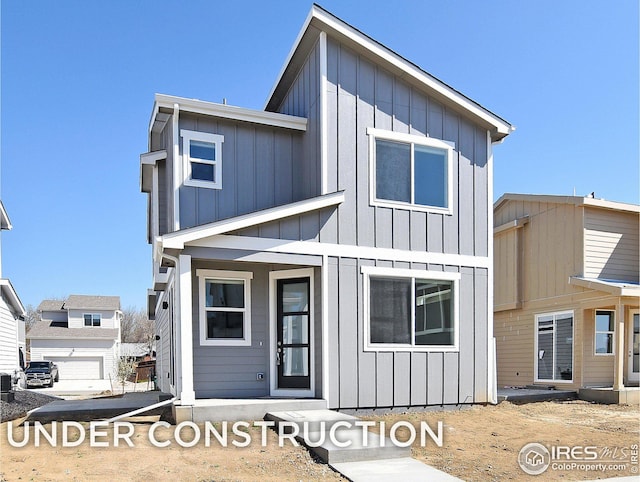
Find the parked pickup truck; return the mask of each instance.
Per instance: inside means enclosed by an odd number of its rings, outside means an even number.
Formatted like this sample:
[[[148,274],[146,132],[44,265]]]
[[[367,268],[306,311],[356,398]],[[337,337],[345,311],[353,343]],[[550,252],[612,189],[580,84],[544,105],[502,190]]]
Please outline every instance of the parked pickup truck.
[[[57,365],[50,361],[31,361],[25,371],[27,388],[44,386],[53,387],[54,381],[59,381],[58,369]]]

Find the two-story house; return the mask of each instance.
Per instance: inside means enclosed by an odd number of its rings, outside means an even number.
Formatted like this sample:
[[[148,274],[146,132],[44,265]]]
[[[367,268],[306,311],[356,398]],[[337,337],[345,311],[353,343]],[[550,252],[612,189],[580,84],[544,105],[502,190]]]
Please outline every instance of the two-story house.
[[[149,127],[149,151],[141,156],[141,190],[148,194],[148,238],[153,247],[153,289],[148,297],[156,320],[158,381],[160,389],[174,393],[186,413],[209,398],[307,397],[325,400],[329,408],[349,409],[418,406],[491,402],[494,396],[492,318],[492,144],[503,140],[513,129],[509,123],[320,7],[313,6],[262,111],[165,95],[156,95]]]
[[[59,379],[64,380],[86,380],[107,379],[114,376],[119,355],[121,319],[120,298],[116,296],[71,295],[65,300],[43,300],[38,307],[41,319],[31,328],[27,336],[30,341],[31,360],[50,360],[58,365]]]
[[[24,366],[26,351],[25,328],[25,309],[10,280],[2,277],[1,250],[0,251],[0,373],[11,374],[15,378]],[[13,229],[11,223],[2,201],[0,201],[0,231]]]
[[[638,386],[639,374],[640,287],[639,282],[639,228],[640,206],[597,199],[590,197],[505,194],[495,203],[494,254],[495,269],[494,328],[497,345],[497,374],[499,386],[515,386],[540,385],[581,390],[581,395],[603,401],[626,401],[629,396],[637,396],[637,390],[625,391],[624,386]],[[615,390],[599,391],[594,387],[609,387]]]

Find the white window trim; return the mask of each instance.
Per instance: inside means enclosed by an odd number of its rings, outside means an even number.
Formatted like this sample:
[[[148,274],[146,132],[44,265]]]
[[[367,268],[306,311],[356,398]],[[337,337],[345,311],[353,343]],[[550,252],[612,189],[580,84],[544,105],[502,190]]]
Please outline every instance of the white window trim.
[[[615,322],[615,310],[599,310],[594,310],[594,329],[593,350],[594,356],[602,356],[607,357],[614,356],[616,348],[615,337],[615,329],[617,325]],[[598,312],[607,312],[613,314],[614,326],[614,331],[597,331],[597,316]],[[612,352],[608,353],[597,353],[597,334],[608,334],[612,335],[613,339],[612,348]]]
[[[100,313],[83,313],[82,320],[83,318],[83,327],[102,327],[102,314]],[[85,323],[85,316],[91,316],[91,325],[87,326]],[[94,326],[93,321],[94,323],[94,317],[97,317],[98,319],[99,324]]]
[[[199,316],[200,346],[251,346],[251,281],[253,278],[253,272],[235,271],[197,269],[196,274],[199,280]],[[235,281],[240,280],[244,281],[244,294],[245,308],[236,310],[244,313],[243,329],[244,339],[208,339],[206,336],[207,332],[206,301],[205,291],[206,285],[206,280],[212,280],[210,279]]]
[[[361,272],[363,276],[363,321],[364,351],[387,352],[459,352],[459,299],[461,273],[410,269],[406,269],[366,266],[361,266]],[[407,278],[412,279],[412,285],[415,286],[415,279],[425,279],[437,281],[452,281],[452,294],[454,341],[454,345],[428,345],[371,343],[369,330],[370,316],[370,276],[378,277]],[[415,322],[415,303],[412,303],[411,330],[412,340],[414,340]],[[415,294],[415,287],[411,290]]]
[[[375,128],[366,128],[369,139],[370,205],[375,206],[410,209],[414,211],[428,212],[453,215],[453,152],[455,147],[455,143],[433,138],[384,130]],[[376,139],[400,142],[411,145],[411,197],[414,198],[414,144],[444,150],[447,156],[447,208],[430,206],[391,200],[377,199],[376,194]]]
[[[566,310],[568,311],[563,311],[535,314],[534,337],[534,383],[573,384],[574,382],[573,378],[575,371],[575,328],[576,324],[575,315],[573,310]],[[570,380],[540,379],[538,373],[538,356],[539,352],[538,343],[538,334],[539,318],[552,316],[554,319],[562,315],[568,315],[570,314],[573,320],[572,327],[572,379]],[[554,342],[555,344],[556,325],[554,320]],[[555,348],[554,350],[554,358],[555,356]]]
[[[216,134],[181,129],[180,134],[182,141],[182,150],[184,185],[188,186],[215,189],[222,189],[222,165],[223,161],[222,150],[222,144],[224,141],[224,136]],[[197,180],[191,179],[191,159],[189,153],[189,148],[191,140],[211,143],[215,145],[215,161],[211,161],[202,159],[193,159],[193,161],[202,164],[214,165],[214,181]]]

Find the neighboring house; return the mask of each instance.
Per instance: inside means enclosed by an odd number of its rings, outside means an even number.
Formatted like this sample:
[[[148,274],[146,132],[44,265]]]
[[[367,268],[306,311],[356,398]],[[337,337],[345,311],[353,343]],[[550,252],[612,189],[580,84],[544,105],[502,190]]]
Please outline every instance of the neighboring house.
[[[25,329],[25,309],[9,279],[2,278],[1,249],[0,251],[0,373],[17,374],[24,367],[26,350]],[[13,229],[2,201],[0,201],[0,231]]]
[[[150,354],[148,343],[121,343],[119,355],[124,358],[132,358],[138,361],[143,359],[148,356],[153,356],[153,349]]]
[[[35,323],[27,335],[30,342],[31,360],[50,360],[58,364],[60,380],[79,379],[107,379],[113,377],[119,354],[121,318],[120,301],[119,296],[101,296],[71,295],[65,300],[43,300],[38,307],[41,320]]]
[[[627,385],[638,385],[639,354],[639,220],[640,206],[585,197],[537,195],[505,194],[494,205],[494,262],[495,268],[494,331],[497,342],[497,372],[499,386],[522,386],[537,384],[559,388],[612,387],[618,390]]]
[[[349,409],[483,403],[494,400],[492,317],[491,308],[492,144],[503,140],[514,128],[507,122],[321,8],[314,5],[262,111],[157,94],[149,126],[149,151],[141,156],[141,190],[148,194],[148,236],[153,248],[153,289],[148,298],[156,321],[158,382],[161,389],[176,395],[188,411],[198,399],[280,397],[325,399],[329,408]]]

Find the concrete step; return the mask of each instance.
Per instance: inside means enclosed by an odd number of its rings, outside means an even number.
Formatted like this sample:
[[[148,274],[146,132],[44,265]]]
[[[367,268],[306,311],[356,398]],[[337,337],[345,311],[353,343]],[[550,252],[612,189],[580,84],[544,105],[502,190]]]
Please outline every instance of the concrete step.
[[[395,459],[382,459],[374,461],[360,462],[347,462],[330,464],[330,466],[342,474],[350,480],[354,482],[422,482],[426,481],[433,482],[459,482],[462,480],[451,475],[411,458],[397,458]]]
[[[193,406],[174,406],[174,414],[177,423],[188,419],[197,423],[209,421],[213,422],[222,421],[232,422],[237,421],[244,421],[263,420],[266,414],[273,411],[318,410],[327,408],[327,400],[319,399],[297,399],[275,398],[257,398],[255,399],[196,399]]]
[[[292,434],[294,430],[293,425],[297,427],[297,439],[328,464],[337,463],[410,457],[410,447],[397,447],[388,439],[357,425],[359,418],[329,410],[303,410],[299,411],[269,412],[264,419],[275,421],[278,432]]]

